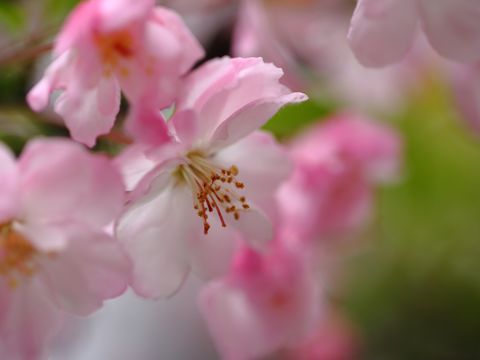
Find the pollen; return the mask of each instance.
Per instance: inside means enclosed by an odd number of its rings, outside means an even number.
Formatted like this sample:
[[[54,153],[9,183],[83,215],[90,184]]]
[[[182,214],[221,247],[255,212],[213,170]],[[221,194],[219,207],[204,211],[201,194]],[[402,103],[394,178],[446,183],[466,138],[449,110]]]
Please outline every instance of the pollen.
[[[12,229],[11,225],[0,225],[0,277],[3,277],[10,288],[16,288],[22,278],[27,278],[32,276],[36,273],[36,268],[34,262],[37,252],[30,242]]]
[[[121,66],[121,61],[131,58],[134,54],[134,43],[132,35],[126,30],[119,31],[105,34],[96,33],[94,39],[101,57],[106,69],[105,71],[108,73],[113,70],[119,70],[121,76],[128,76],[128,71],[126,68]]]
[[[215,164],[212,160],[200,153],[196,152],[192,152],[185,157],[186,163],[179,166],[176,172],[186,183],[192,189],[193,199],[193,206],[198,216],[202,219],[204,234],[208,234],[210,228],[209,215],[217,216],[220,221],[222,227],[227,227],[225,216],[230,216],[235,220],[240,220],[241,212],[250,209],[250,207],[245,196],[237,194],[246,187],[244,183],[238,180],[239,170],[237,166],[233,165],[228,168],[224,168]]]

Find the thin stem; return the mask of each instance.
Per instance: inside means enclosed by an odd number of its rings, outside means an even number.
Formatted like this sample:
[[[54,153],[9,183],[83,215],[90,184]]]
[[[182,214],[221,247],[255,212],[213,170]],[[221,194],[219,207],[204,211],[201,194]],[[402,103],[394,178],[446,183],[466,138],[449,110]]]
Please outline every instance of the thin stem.
[[[36,58],[41,55],[50,51],[53,47],[53,43],[47,43],[45,44],[39,45],[32,47],[26,47],[10,53],[0,58],[0,67],[8,66],[15,63],[27,61]]]

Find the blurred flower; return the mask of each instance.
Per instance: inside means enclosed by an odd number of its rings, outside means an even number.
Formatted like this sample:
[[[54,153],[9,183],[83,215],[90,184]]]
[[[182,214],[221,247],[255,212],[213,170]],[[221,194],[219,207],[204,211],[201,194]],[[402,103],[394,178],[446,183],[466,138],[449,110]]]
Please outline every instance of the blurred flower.
[[[139,294],[149,297],[168,296],[177,290],[192,266],[200,273],[218,273],[218,269],[229,263],[228,253],[234,244],[234,229],[246,235],[245,237],[258,246],[272,237],[269,216],[274,205],[274,191],[288,175],[290,168],[282,152],[270,136],[256,131],[285,104],[302,101],[306,98],[304,94],[292,92],[278,82],[283,73],[280,69],[257,58],[243,59],[224,58],[206,63],[187,77],[178,98],[175,113],[168,123],[173,137],[171,145],[157,146],[134,145],[118,159],[124,171],[128,188],[133,189],[132,198],[133,202],[120,219],[117,228],[117,236],[125,245],[134,262],[134,288]]]
[[[359,64],[349,47],[346,39],[351,13],[351,4],[347,1],[284,1],[280,2],[244,0],[241,4],[233,41],[233,54],[237,56],[261,56],[283,68],[286,74],[283,82],[294,89],[300,89],[323,99],[327,96],[340,100],[347,107],[364,110],[379,109],[385,111],[392,111],[402,104],[406,93],[414,89],[426,64],[431,62],[431,57],[423,41],[419,40],[406,59],[401,63],[380,71],[368,69]]]
[[[323,312],[325,313],[320,320],[316,331],[304,341],[292,349],[288,350],[282,359],[297,360],[353,360],[359,358],[359,345],[358,336],[349,322],[338,313],[332,310]]]
[[[73,138],[90,146],[94,145],[97,135],[108,133],[113,125],[120,106],[120,87],[131,102],[146,104],[153,108],[171,106],[179,85],[179,78],[203,55],[203,51],[181,20],[175,13],[164,8],[154,8],[154,1],[144,0],[132,2],[123,0],[89,0],[78,5],[69,17],[56,42],[54,52],[55,59],[46,71],[44,78],[30,91],[27,98],[31,108],[38,112],[47,106],[49,95],[55,90],[63,90],[55,104],[55,109],[64,119],[71,132]]]
[[[310,240],[331,235],[354,228],[364,223],[371,213],[373,186],[379,182],[390,181],[398,172],[401,155],[401,142],[397,134],[388,127],[352,115],[341,115],[329,120],[308,131],[293,142],[290,147],[290,153],[295,168],[292,177],[279,189],[278,198],[285,230],[290,236],[305,240]]]
[[[57,331],[64,312],[86,316],[101,307],[104,300],[120,295],[125,290],[129,280],[130,270],[129,261],[113,238],[102,230],[113,220],[122,208],[124,189],[120,176],[106,158],[89,154],[77,144],[64,140],[36,140],[29,143],[16,165],[10,152],[4,147],[0,148],[0,180],[1,184],[0,229],[0,357],[4,359],[36,359],[40,357],[44,346]]]
[[[433,2],[428,0],[359,0],[351,22],[349,38],[352,49],[360,62],[366,66],[379,67],[387,65],[402,59],[411,47],[417,31],[419,22],[432,47],[442,55],[455,61],[470,62],[480,59],[480,28],[477,23],[480,15],[480,2],[469,0],[442,0]]]
[[[200,295],[200,307],[215,343],[223,359],[234,360],[257,359],[299,342],[311,332],[318,319],[321,303],[318,285],[309,268],[309,264],[303,252],[285,248],[280,239],[276,239],[267,252],[260,254],[248,249],[239,250],[229,274],[206,285]]]

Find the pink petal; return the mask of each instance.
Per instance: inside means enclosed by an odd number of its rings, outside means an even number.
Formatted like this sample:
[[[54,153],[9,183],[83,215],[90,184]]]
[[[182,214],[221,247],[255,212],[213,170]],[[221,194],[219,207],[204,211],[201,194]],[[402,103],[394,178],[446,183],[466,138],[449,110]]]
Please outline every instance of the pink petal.
[[[473,0],[443,0],[432,2],[428,0],[419,0],[419,6],[422,17],[422,24],[429,40],[434,48],[442,55],[453,60],[465,62],[480,60],[480,28],[478,25],[478,20],[480,16],[480,2]]]
[[[131,191],[135,188],[145,175],[155,168],[156,162],[147,157],[146,153],[149,148],[148,146],[137,145],[133,145],[126,148],[115,158],[114,163],[121,173],[126,186],[126,191]]]
[[[41,223],[30,222],[28,223],[14,223],[14,230],[25,237],[36,249],[44,253],[49,253],[62,251],[67,247],[69,239],[68,235],[65,230],[61,225],[53,225]]]
[[[309,333],[316,320],[320,303],[318,298],[317,287],[305,263],[305,257],[279,249],[273,248],[267,254],[261,255],[248,250],[239,253],[239,257],[228,275],[207,285],[202,291],[200,297],[200,307],[216,345],[222,357],[228,359],[246,359],[261,358],[275,351],[288,346]]]
[[[69,237],[69,247],[53,258],[45,258],[42,263],[43,270],[41,274],[42,280],[49,290],[48,295],[56,305],[68,312],[78,315],[88,315],[102,306],[104,300],[116,297],[122,294],[126,289],[130,279],[130,262],[116,241],[105,233],[90,229],[84,225],[75,225],[66,229]]]
[[[63,319],[62,313],[49,302],[45,295],[44,291],[37,282],[33,281],[14,289],[7,287],[0,281],[0,358],[12,360],[37,360],[46,358],[48,346],[60,329]]]
[[[155,4],[154,0],[137,0],[133,2],[129,0],[97,0],[99,21],[101,30],[105,32],[114,31],[126,26],[134,22],[141,21],[145,21],[151,10],[153,10]]]
[[[357,58],[364,66],[371,67],[380,67],[388,65],[402,59],[411,47],[416,29],[418,15],[415,0],[359,0],[351,21],[351,25],[348,36],[351,47]]]
[[[301,102],[307,99],[306,95],[299,93],[293,93],[281,96],[265,98],[250,102],[232,114],[221,123],[215,130],[210,141],[211,147],[215,149],[223,148],[236,142],[242,138],[248,135],[263,125],[282,107],[287,104]]]
[[[283,74],[282,70],[272,64],[265,63],[259,58],[246,59],[240,58],[230,59],[233,73],[233,75],[229,83],[217,85],[217,93],[211,95],[199,112],[199,116],[203,129],[202,133],[210,137],[214,130],[227,119],[237,113],[240,113],[242,109],[252,103],[266,101],[288,95],[291,93],[289,89],[279,83],[279,80]],[[263,119],[265,123],[269,118]],[[298,101],[302,101],[299,97]]]
[[[141,143],[152,145],[161,145],[171,140],[166,122],[160,111],[149,106],[143,106],[140,104],[131,108],[125,126],[128,133],[136,140]]]
[[[191,146],[196,139],[198,135],[199,128],[199,124],[196,113],[191,110],[184,110],[176,113],[172,120],[172,124],[175,130],[175,133],[179,139],[182,143],[187,144]]]
[[[12,218],[18,212],[18,182],[16,165],[14,155],[7,147],[0,143],[0,224],[12,219]]]
[[[189,269],[188,254],[186,250],[186,239],[191,238],[192,227],[199,222],[193,208],[191,195],[184,187],[176,187],[170,181],[170,172],[159,176],[154,182],[151,189],[151,194],[147,196],[145,200],[133,204],[123,215],[119,220],[116,230],[117,237],[122,243],[133,262],[134,271],[132,287],[141,296],[154,298],[170,296],[178,290],[187,276]]]
[[[192,68],[194,64],[204,56],[204,51],[201,45],[186,25],[182,18],[176,12],[164,7],[156,7],[153,17],[153,21],[164,26],[170,30],[175,36],[182,49],[182,51],[176,59],[179,69],[178,73],[183,74]],[[165,46],[158,46],[159,54],[166,51]],[[158,38],[152,37],[150,41],[158,41]],[[153,49],[153,43],[151,42],[151,45]]]
[[[40,111],[47,107],[50,95],[52,91],[61,86],[66,74],[68,67],[71,63],[71,54],[67,53],[64,53],[52,62],[46,70],[43,78],[31,89],[27,95],[27,101],[30,107],[35,111]]]
[[[39,139],[30,142],[25,149],[19,161],[19,168],[23,215],[24,219],[30,219],[37,223],[42,222],[63,222],[69,219],[75,219],[97,227],[105,226],[112,221],[122,207],[124,190],[121,177],[111,163],[105,157],[98,155],[91,155],[79,145],[70,141],[58,139]]]
[[[120,89],[115,78],[111,77],[102,77],[94,88],[86,89],[80,94],[71,93],[68,89],[57,99],[55,106],[55,110],[65,121],[66,125],[70,131],[72,138],[89,146],[94,146],[97,136],[109,133],[113,126],[118,112],[120,108]]]

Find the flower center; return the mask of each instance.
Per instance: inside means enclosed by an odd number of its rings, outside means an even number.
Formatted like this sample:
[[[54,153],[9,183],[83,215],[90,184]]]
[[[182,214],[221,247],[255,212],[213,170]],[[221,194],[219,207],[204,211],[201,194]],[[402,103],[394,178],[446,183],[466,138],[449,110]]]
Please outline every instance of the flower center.
[[[133,38],[130,32],[126,30],[122,30],[106,34],[95,33],[95,42],[100,53],[101,58],[108,72],[114,69],[118,68],[121,74],[128,75],[128,70],[123,67],[119,67],[119,60],[131,58],[134,54],[134,43]]]
[[[204,234],[208,233],[210,226],[208,219],[208,213],[212,213],[217,215],[221,223],[222,227],[226,227],[224,213],[230,215],[237,221],[240,217],[240,213],[249,209],[250,207],[246,200],[245,196],[241,196],[236,192],[245,188],[244,184],[236,179],[239,172],[238,168],[234,165],[227,169],[218,166],[200,153],[193,152],[186,155],[187,163],[180,165],[177,169],[177,173],[182,180],[191,188],[194,196],[193,202],[193,206],[196,211],[198,216],[203,220]]]
[[[24,237],[13,230],[11,224],[7,224],[3,225],[0,225],[0,277],[4,277],[11,288],[17,287],[21,277],[30,277],[35,273],[36,269],[33,261],[37,253],[34,247]]]

